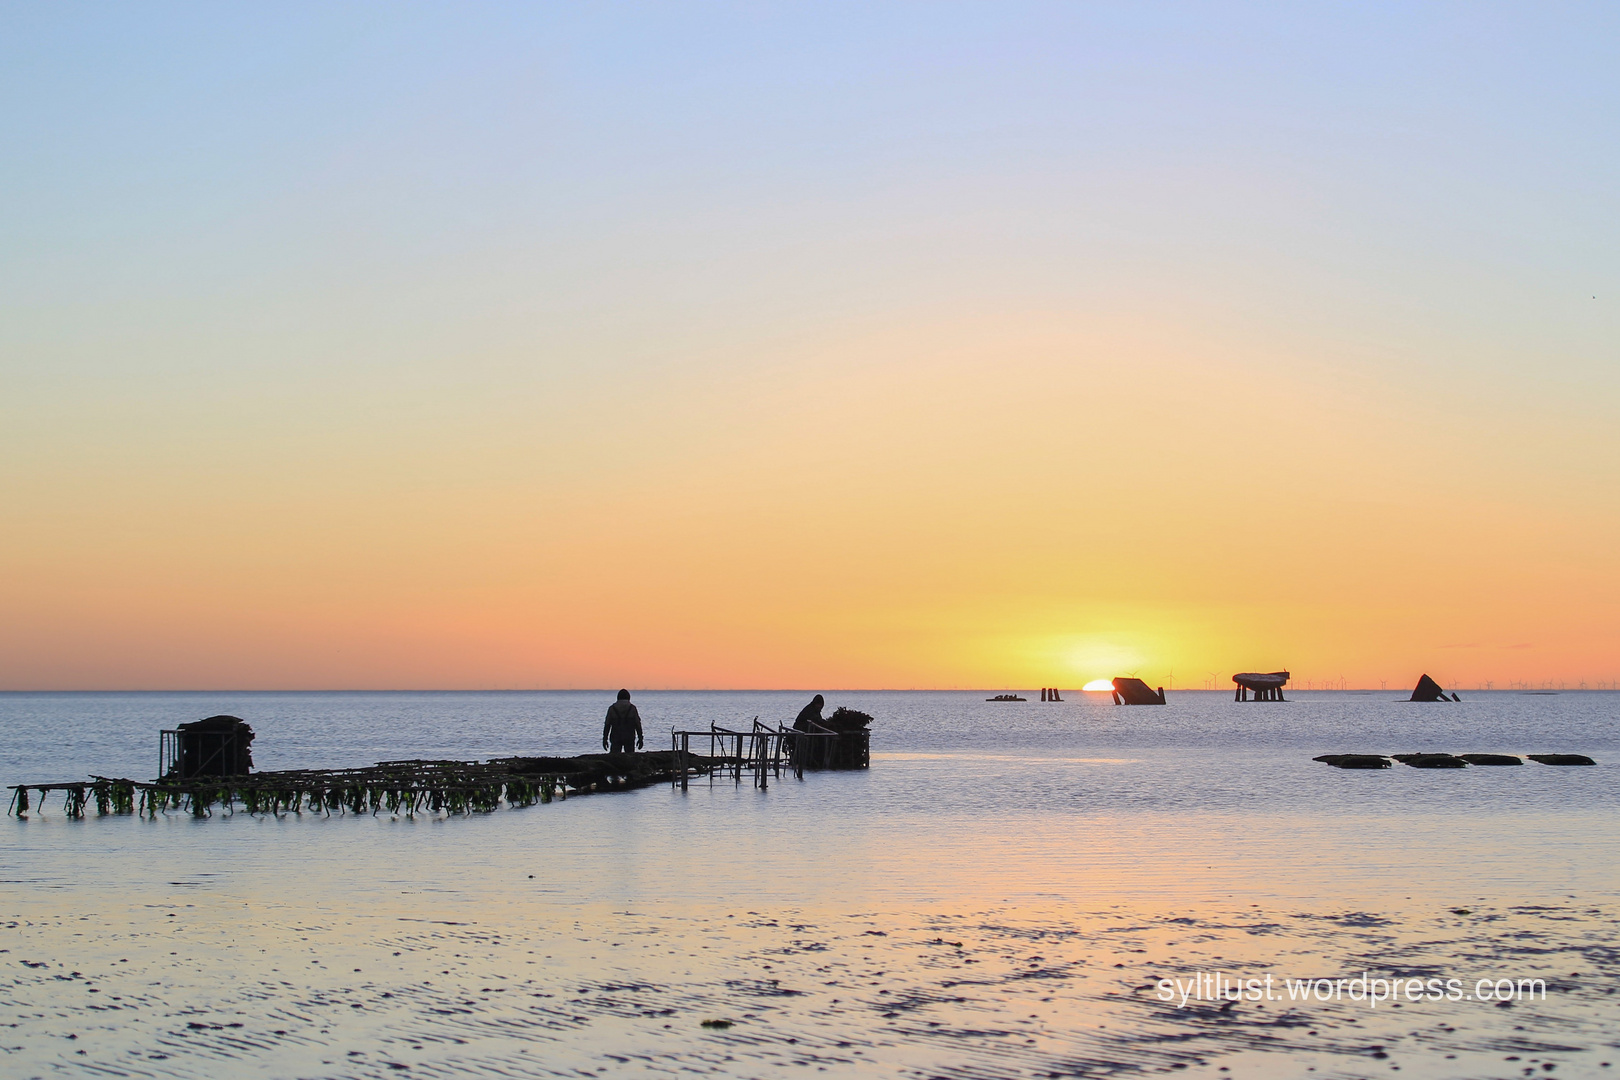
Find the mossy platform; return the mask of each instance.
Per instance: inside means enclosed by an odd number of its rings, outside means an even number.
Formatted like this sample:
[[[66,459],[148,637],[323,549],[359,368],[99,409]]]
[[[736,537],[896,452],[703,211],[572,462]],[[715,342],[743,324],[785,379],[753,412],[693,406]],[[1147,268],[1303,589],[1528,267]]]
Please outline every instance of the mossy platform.
[[[493,811],[503,804],[514,808],[600,791],[624,791],[674,780],[684,774],[709,772],[711,759],[688,753],[678,767],[674,750],[629,754],[589,754],[570,757],[508,757],[479,762],[420,760],[384,762],[366,768],[264,772],[146,782],[95,776],[90,781],[12,786],[11,814],[25,816],[52,792],[62,792],[65,815],[80,819],[92,803],[98,814],[158,814],[177,809],[204,818],[214,811],[282,814],[309,812],[387,813],[410,816],[420,813],[477,813]]]

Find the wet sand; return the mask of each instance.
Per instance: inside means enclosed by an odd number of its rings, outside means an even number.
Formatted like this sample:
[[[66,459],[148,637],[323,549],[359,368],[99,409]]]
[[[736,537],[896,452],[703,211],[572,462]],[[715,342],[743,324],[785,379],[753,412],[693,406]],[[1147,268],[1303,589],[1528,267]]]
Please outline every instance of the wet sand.
[[[506,910],[468,919],[426,917],[417,906],[359,914],[315,897],[262,900],[203,894],[137,910],[83,907],[69,896],[42,898],[8,914],[0,1010],[6,1075],[261,1076],[672,1075],[780,1076],[805,1074],[1006,1077],[1106,1076],[1166,1070],[1208,1076],[1364,1076],[1401,1071],[1436,1077],[1608,1075],[1620,1026],[1618,909],[1577,904],[1500,909],[1367,911],[1206,905],[849,911],[680,909],[620,912],[593,905],[541,926]],[[1307,976],[1462,973],[1545,978],[1548,1000],[1503,1007],[1488,1003],[1164,1003],[1157,980],[1213,970]]]

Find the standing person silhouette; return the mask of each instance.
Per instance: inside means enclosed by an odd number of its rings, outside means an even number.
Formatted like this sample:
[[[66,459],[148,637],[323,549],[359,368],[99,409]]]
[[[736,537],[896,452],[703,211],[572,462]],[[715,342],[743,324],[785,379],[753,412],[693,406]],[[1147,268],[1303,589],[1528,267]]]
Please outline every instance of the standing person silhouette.
[[[621,689],[617,695],[617,699],[607,710],[602,737],[603,749],[615,754],[632,752],[645,746],[643,731],[638,709],[631,703],[629,690]]]

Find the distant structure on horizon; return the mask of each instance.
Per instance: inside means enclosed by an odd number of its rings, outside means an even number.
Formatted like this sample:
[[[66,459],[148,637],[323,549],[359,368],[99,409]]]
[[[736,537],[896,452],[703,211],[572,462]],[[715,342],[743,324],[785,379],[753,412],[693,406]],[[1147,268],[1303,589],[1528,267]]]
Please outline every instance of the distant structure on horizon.
[[[1240,673],[1232,676],[1232,681],[1237,684],[1234,701],[1248,700],[1248,693],[1253,692],[1253,701],[1285,701],[1281,690],[1291,676],[1288,670],[1268,673]]]
[[[1429,676],[1425,673],[1421,677],[1409,700],[1413,702],[1460,701],[1460,697],[1455,692],[1448,696],[1444,690]]]
[[[1119,677],[1112,680],[1113,698],[1116,705],[1166,705],[1165,690],[1161,687],[1155,691],[1140,679],[1129,677]]]

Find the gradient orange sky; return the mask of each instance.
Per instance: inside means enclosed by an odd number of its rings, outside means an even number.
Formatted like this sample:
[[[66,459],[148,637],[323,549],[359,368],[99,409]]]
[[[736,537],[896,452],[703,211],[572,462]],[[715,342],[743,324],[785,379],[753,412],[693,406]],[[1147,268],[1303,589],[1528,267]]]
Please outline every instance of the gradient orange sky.
[[[12,7],[0,19],[5,198],[0,224],[0,688],[1061,687],[1125,673],[1193,688],[1256,668],[1354,686],[1620,680],[1619,121],[1615,13],[1607,8],[1365,10],[984,6],[526,10],[289,5],[272,11]]]

